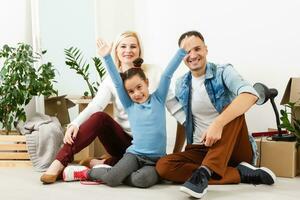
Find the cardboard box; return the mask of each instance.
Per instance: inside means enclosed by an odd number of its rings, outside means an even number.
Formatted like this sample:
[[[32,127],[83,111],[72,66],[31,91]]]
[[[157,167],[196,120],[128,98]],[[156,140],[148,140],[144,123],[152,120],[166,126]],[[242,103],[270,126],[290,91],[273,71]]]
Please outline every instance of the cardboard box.
[[[300,175],[300,146],[298,146],[297,153],[297,175]]]
[[[47,98],[46,97],[44,101],[45,105],[45,114],[50,115],[48,116],[53,116],[57,117],[61,124],[63,126],[68,125],[66,124],[70,123],[70,119],[68,109],[76,105],[71,101],[70,100],[65,98],[67,96],[65,95],[61,96],[58,96]]]
[[[300,163],[300,149],[298,146],[298,152],[296,146],[296,142],[292,142],[274,141],[269,140],[265,137],[261,138],[256,138],[256,143],[258,147],[259,154],[259,158],[257,163],[259,167],[266,167],[270,169],[279,177],[295,177],[297,174],[297,165],[300,166],[299,161]]]
[[[300,120],[300,77],[293,77],[295,78],[290,78],[288,82],[283,96],[281,101],[281,105],[286,104],[290,102],[296,103],[294,109],[291,110],[292,114],[293,115],[297,118],[296,119]],[[300,147],[298,147],[297,158],[297,173],[300,174]]]
[[[296,117],[296,119],[300,119],[300,77],[296,78],[290,78],[286,87],[285,92],[281,101],[281,105],[291,102],[296,103],[295,107],[292,111],[292,113],[294,113]]]

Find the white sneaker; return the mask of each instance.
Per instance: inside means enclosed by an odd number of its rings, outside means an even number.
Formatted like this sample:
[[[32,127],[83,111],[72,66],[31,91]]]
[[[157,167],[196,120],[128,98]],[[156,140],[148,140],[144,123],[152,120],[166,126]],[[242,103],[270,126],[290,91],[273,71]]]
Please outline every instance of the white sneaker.
[[[63,174],[63,180],[69,182],[67,181],[71,181],[86,180],[87,178],[87,171],[90,169],[85,166],[71,165],[73,166],[68,166],[64,169]]]

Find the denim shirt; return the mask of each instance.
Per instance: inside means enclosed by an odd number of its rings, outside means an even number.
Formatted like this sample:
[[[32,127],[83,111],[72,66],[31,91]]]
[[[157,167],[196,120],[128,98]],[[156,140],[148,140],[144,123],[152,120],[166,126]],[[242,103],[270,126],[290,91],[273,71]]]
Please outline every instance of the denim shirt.
[[[218,113],[221,113],[224,108],[232,102],[235,97],[244,92],[253,94],[257,96],[258,95],[254,88],[245,80],[241,77],[239,73],[235,70],[231,64],[219,65],[212,63],[207,63],[206,66],[205,80],[204,82],[206,90],[211,101]],[[175,93],[176,97],[181,104],[186,115],[185,126],[185,131],[187,140],[187,144],[193,144],[193,118],[191,110],[191,85],[192,75],[190,71],[177,80],[176,85]],[[257,157],[257,149],[256,144],[254,140],[250,134],[249,139],[253,148],[254,162]]]

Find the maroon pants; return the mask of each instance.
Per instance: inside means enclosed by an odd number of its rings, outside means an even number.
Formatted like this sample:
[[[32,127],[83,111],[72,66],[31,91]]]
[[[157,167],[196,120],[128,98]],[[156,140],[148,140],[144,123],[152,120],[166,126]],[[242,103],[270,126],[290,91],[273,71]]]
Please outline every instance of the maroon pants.
[[[94,141],[98,137],[101,142],[106,150],[112,157],[106,160],[105,164],[113,165],[118,162],[119,159],[121,159],[126,150],[131,144],[132,139],[123,129],[118,123],[107,114],[102,112],[95,113],[79,127],[79,130],[77,136],[72,145],[64,144],[61,150],[57,153],[56,159],[60,161],[64,166],[73,161],[74,155],[86,147]]]
[[[185,182],[199,166],[204,165],[214,172],[209,184],[223,184],[240,183],[240,176],[238,171],[235,167],[241,162],[244,161],[250,163],[252,160],[252,148],[249,139],[247,127],[245,121],[244,114],[232,121],[223,128],[221,139],[215,143],[212,147],[206,147],[203,145],[186,145],[185,151],[168,155],[159,160],[156,165],[156,169],[161,177],[167,180],[180,183]]]

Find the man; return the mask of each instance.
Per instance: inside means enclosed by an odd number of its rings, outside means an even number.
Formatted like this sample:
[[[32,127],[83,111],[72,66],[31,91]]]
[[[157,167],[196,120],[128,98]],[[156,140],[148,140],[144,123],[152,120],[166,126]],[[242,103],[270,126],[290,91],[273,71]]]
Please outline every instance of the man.
[[[244,114],[257,100],[258,96],[253,87],[240,76],[230,64],[222,65],[218,65],[206,61],[208,50],[203,37],[198,31],[190,31],[181,35],[179,39],[179,45],[186,39],[193,36],[193,46],[184,60],[190,71],[183,76],[177,81],[176,88],[176,97],[182,105],[186,115],[185,126],[185,132],[187,141],[187,145],[184,151],[168,155],[160,159],[157,164],[156,168],[161,177],[167,180],[180,183],[184,183],[180,190],[196,198],[200,198],[206,193],[208,184],[223,184],[242,183],[265,184],[272,185],[275,181],[276,177],[272,171],[266,168],[256,168],[251,165],[254,155],[249,137]]]

